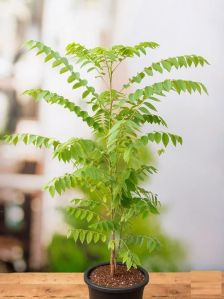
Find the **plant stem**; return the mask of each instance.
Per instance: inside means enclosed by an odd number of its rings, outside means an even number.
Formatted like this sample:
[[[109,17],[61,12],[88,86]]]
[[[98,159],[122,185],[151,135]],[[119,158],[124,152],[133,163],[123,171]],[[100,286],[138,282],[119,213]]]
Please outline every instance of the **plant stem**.
[[[107,70],[108,70],[109,84],[110,100],[109,117],[109,130],[111,129],[112,123],[113,104],[112,91],[112,72],[113,74],[112,62],[110,66],[106,60]],[[111,250],[110,259],[110,272],[111,276],[114,276],[116,269],[116,241],[115,243],[116,237],[114,229],[112,232],[111,239],[113,242],[113,246]],[[115,217],[115,211],[113,205],[113,189],[112,182],[110,187],[111,195],[111,220],[113,221]],[[113,167],[111,162],[109,158],[109,169],[110,175],[112,178],[113,174]]]
[[[109,123],[109,129],[111,128],[112,122],[112,110],[113,106],[112,91],[112,71],[113,73],[112,68],[112,64],[110,67],[108,66],[109,83],[110,99],[110,108],[109,112],[110,116]]]
[[[110,272],[111,276],[114,276],[116,269],[116,256],[115,241],[115,233],[113,230],[112,235],[111,241],[112,240],[114,241],[114,245],[112,250],[111,248],[110,264]]]

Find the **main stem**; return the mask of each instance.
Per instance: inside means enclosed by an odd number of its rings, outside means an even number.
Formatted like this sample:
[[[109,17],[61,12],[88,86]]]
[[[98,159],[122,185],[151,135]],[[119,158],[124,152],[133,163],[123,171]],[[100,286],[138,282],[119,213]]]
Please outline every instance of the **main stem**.
[[[116,269],[116,242],[115,244],[116,236],[115,231],[112,231],[111,238],[113,246],[112,247],[110,255],[110,272],[111,276],[114,276]],[[106,63],[108,71],[109,81],[110,103],[109,118],[109,131],[112,125],[112,115],[113,109],[112,111],[113,106],[112,91],[112,75],[113,71],[112,68],[112,64],[110,65],[109,66],[107,61]],[[110,188],[111,196],[111,219],[113,222],[115,215],[115,211],[113,205],[113,191],[112,184]],[[109,160],[109,168],[110,176],[114,175],[113,174],[113,171],[110,159]]]

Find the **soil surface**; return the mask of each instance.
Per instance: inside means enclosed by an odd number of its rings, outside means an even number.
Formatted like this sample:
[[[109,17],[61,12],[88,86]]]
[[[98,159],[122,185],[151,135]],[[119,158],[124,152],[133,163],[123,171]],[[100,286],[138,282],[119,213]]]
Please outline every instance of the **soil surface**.
[[[94,283],[98,285],[110,288],[122,288],[131,287],[140,283],[144,281],[144,275],[140,270],[132,268],[129,271],[125,265],[117,265],[116,272],[113,278],[110,274],[110,265],[104,265],[96,268],[90,273],[90,280]]]

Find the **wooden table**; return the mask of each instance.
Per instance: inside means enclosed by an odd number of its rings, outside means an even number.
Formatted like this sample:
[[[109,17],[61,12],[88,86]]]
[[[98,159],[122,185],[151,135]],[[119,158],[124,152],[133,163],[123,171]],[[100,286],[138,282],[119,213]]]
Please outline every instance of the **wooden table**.
[[[43,299],[52,298],[84,299],[88,298],[88,290],[83,281],[83,273],[20,273],[22,274],[13,273],[11,274],[0,274],[0,299],[11,299],[36,298],[34,299],[45,298]],[[168,298],[173,299],[224,299],[224,272],[206,272],[192,271],[194,272],[170,273],[150,273],[150,284],[145,288],[144,299],[156,298],[157,299],[164,299]]]

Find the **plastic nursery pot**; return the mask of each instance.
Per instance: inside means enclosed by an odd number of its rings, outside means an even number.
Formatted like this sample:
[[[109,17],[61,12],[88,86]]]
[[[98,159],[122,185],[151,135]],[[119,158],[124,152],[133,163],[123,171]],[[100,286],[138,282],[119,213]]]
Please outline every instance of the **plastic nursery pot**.
[[[144,277],[144,281],[131,287],[123,288],[109,288],[94,284],[90,279],[90,273],[96,268],[103,265],[107,265],[110,263],[102,263],[90,268],[84,272],[84,280],[87,285],[88,285],[89,291],[89,299],[142,299],[143,295],[144,287],[148,284],[149,280],[149,276],[147,271],[143,268],[142,267],[138,267],[139,270],[143,273]],[[117,263],[120,264],[122,263]]]

